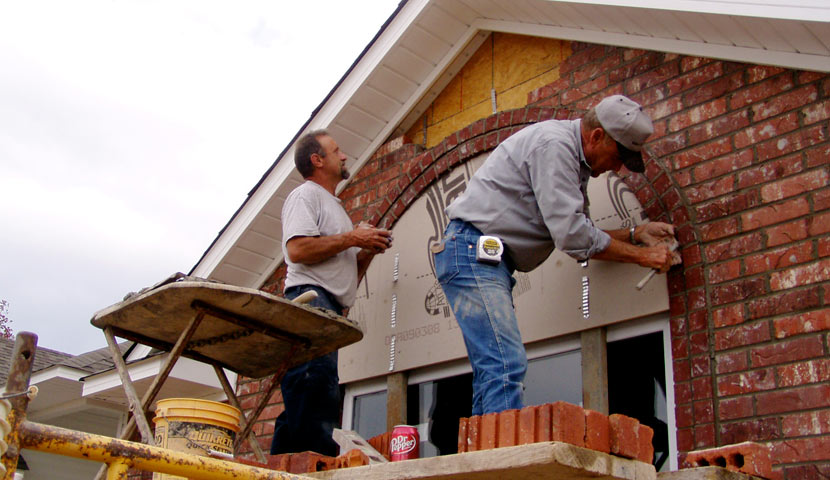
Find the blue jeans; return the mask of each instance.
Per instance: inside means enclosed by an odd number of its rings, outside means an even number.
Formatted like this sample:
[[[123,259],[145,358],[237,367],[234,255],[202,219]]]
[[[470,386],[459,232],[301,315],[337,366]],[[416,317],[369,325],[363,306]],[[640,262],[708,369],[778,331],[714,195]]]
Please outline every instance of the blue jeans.
[[[270,453],[275,454],[312,451],[329,456],[337,456],[338,446],[332,437],[333,428],[340,423],[340,398],[339,379],[337,367],[337,351],[328,354],[288,370],[280,383],[285,410],[276,418]],[[310,284],[287,288],[284,297],[292,299],[309,290],[316,290],[319,296],[308,305],[329,309],[342,315],[342,306],[324,289]]]
[[[515,282],[512,276],[514,270],[505,259],[496,265],[476,262],[476,244],[482,232],[469,223],[452,219],[445,231],[443,240],[444,250],[434,255],[437,278],[461,328],[469,358],[473,369],[473,398],[472,415],[478,415],[523,407],[523,382],[527,367],[526,355],[519,331],[511,292]]]

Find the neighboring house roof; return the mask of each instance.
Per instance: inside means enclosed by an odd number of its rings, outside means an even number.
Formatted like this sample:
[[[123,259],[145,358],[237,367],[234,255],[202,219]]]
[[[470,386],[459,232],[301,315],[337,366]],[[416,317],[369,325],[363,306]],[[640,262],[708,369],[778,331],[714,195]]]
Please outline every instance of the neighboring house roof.
[[[102,348],[76,356],[69,354],[37,346],[32,370],[32,374],[56,366],[62,366],[79,370],[91,374],[101,373],[115,367],[108,348]],[[12,339],[0,338],[0,384],[5,385],[8,378],[8,371],[11,363],[13,350],[15,341]],[[134,342],[123,342],[117,345],[124,355],[132,346]]]
[[[306,131],[328,128],[348,157],[347,167],[355,173],[384,142],[408,130],[492,31],[626,47],[825,72],[830,71],[830,5],[824,0],[803,0],[783,3],[776,0],[678,0],[672,3],[659,0],[594,0],[572,1],[531,0],[403,0],[369,45],[296,134],[194,267],[190,274],[246,287],[259,288],[282,262],[281,207],[288,193],[303,181],[293,166],[293,142]]]

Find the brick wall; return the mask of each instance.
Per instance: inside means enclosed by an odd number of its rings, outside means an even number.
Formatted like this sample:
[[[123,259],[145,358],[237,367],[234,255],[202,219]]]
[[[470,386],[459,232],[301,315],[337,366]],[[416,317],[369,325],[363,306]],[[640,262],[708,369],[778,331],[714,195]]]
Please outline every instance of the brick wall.
[[[655,134],[649,146],[655,157],[646,162],[646,173],[625,175],[651,219],[669,221],[677,225],[684,263],[669,274],[670,313],[678,446],[681,452],[751,440],[770,445],[776,470],[786,479],[814,479],[830,477],[830,265],[830,131],[830,75],[573,42],[572,55],[560,65],[561,78],[528,94],[528,107],[492,115],[455,132],[429,150],[413,145],[370,159],[341,196],[354,222],[364,220],[390,228],[427,186],[457,164],[489,150],[526,124],[546,119],[575,117],[608,94],[623,93],[645,105],[655,120]],[[284,271],[280,268],[265,288],[279,292]],[[268,439],[273,418],[256,426]],[[257,391],[246,384],[240,387],[247,392]]]

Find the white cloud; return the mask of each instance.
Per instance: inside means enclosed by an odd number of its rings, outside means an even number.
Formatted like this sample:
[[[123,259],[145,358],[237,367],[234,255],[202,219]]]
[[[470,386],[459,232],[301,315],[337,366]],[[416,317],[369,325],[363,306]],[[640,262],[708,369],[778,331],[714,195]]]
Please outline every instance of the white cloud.
[[[189,271],[274,160],[395,9],[397,0],[362,1],[357,16],[354,2],[190,1],[81,0],[74,2],[33,0],[29,2],[6,2],[0,20],[0,172],[0,299],[9,300],[13,330],[32,330],[40,336],[40,346],[77,354],[106,345],[100,332],[89,325],[90,316],[131,292],[155,283],[174,271]]]

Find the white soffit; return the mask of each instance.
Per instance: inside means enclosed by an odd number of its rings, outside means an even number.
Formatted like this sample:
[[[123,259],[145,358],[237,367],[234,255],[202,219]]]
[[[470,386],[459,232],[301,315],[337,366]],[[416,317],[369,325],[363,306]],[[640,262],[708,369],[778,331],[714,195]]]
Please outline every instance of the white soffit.
[[[297,134],[320,128],[328,128],[349,158],[348,166],[354,174],[387,139],[406,131],[492,31],[611,45],[826,72],[830,71],[830,3],[826,0],[742,0],[725,1],[711,0],[592,0],[568,2],[549,0],[404,0],[376,38]],[[190,273],[239,286],[259,288],[282,261],[281,209],[287,194],[303,181],[293,166],[293,145],[288,145]]]

